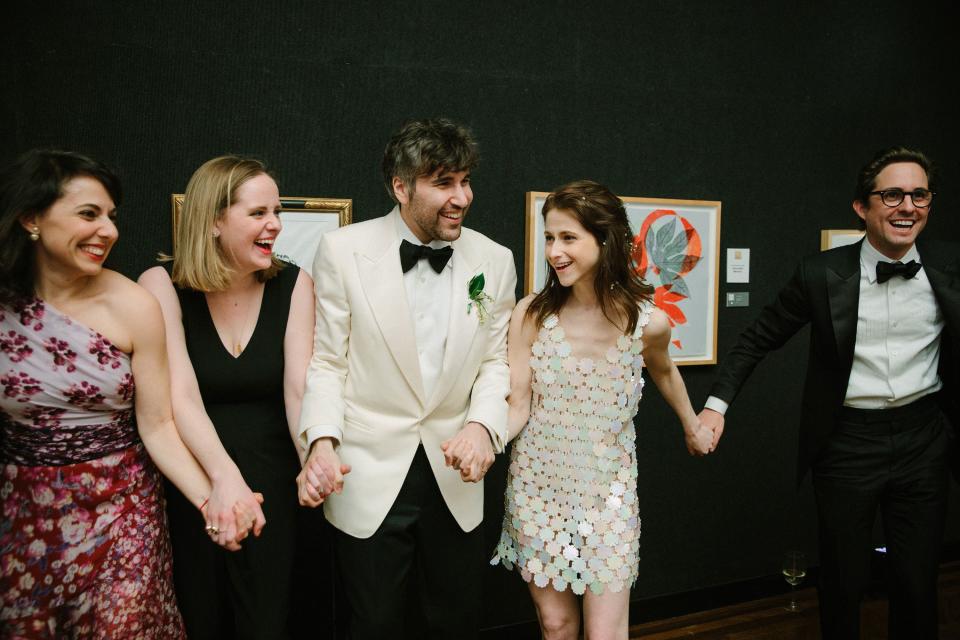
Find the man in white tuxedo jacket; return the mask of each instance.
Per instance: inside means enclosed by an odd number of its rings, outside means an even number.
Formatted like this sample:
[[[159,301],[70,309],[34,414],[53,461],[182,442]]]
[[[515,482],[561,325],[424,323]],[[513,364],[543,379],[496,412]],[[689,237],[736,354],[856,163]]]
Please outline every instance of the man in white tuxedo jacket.
[[[393,136],[384,153],[383,169],[386,187],[398,206],[382,218],[351,225],[323,235],[314,264],[317,307],[315,342],[300,421],[301,444],[310,452],[297,482],[301,503],[312,506],[325,502],[325,517],[337,529],[335,547],[340,572],[351,611],[350,636],[355,639],[415,636],[469,638],[477,634],[484,553],[480,525],[483,513],[483,476],[505,444],[509,377],[506,355],[506,330],[515,299],[516,272],[510,250],[461,225],[473,199],[469,178],[478,153],[471,132],[445,119],[409,121]],[[420,611],[408,611],[411,601],[417,601]]]

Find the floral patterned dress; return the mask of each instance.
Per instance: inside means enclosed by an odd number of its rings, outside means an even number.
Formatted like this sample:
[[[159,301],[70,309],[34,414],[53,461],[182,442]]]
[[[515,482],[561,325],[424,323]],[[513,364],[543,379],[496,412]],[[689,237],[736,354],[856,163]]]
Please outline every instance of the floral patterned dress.
[[[84,638],[173,639],[185,637],[172,586],[170,553],[159,473],[148,457],[138,435],[133,416],[134,384],[129,356],[93,330],[71,320],[37,298],[10,307],[0,306],[0,495],[2,514],[0,537],[0,638]]]
[[[507,568],[516,567],[525,581],[560,591],[570,588],[575,594],[584,594],[587,588],[599,595],[607,589],[616,593],[630,587],[638,575],[640,521],[636,493],[637,470],[633,421],[643,389],[642,331],[649,321],[650,308],[643,306],[634,335],[622,335],[600,360],[574,356],[556,315],[547,317],[532,347],[532,403],[530,419],[513,444],[505,498],[505,510],[501,538],[491,564],[503,563]]]

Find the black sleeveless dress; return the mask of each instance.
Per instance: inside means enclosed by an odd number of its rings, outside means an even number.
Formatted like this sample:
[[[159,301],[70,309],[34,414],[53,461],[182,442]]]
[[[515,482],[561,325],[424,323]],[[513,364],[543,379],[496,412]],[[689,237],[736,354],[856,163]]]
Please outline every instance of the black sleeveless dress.
[[[205,532],[202,516],[176,489],[169,485],[168,511],[173,549],[174,582],[179,605],[190,640],[217,639],[277,639],[290,637],[289,622],[298,507],[296,477],[301,467],[288,429],[283,398],[284,340],[291,297],[300,269],[289,264],[266,283],[256,327],[245,350],[236,358],[224,347],[217,333],[203,292],[178,289],[187,349],[196,374],[204,405],[226,451],[236,463],[250,489],[264,494],[263,510],[268,523],[259,538],[248,537],[236,553],[216,546]]]

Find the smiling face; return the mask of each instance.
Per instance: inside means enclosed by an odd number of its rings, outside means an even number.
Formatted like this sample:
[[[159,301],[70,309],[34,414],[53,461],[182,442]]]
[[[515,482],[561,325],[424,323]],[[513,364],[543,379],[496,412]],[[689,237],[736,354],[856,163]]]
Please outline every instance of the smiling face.
[[[577,283],[587,284],[592,288],[600,257],[600,247],[595,237],[585,229],[572,213],[563,209],[553,209],[548,211],[545,217],[545,253],[550,265],[554,270],[562,287],[570,287]]]
[[[102,269],[102,265],[118,237],[118,232],[115,224],[116,206],[102,183],[91,177],[82,175],[66,181],[62,188],[62,196],[41,214],[22,217],[20,222],[29,234],[35,231],[40,236],[35,245],[37,267],[39,271],[52,270],[66,273],[70,275],[97,275]]]
[[[466,215],[473,198],[469,171],[447,171],[442,168],[432,174],[417,177],[412,193],[398,176],[393,178],[394,193],[400,205],[400,213],[406,224],[422,243],[426,244],[433,240],[439,240],[451,242],[459,238],[463,219]]]
[[[274,180],[266,174],[259,174],[240,185],[234,193],[233,203],[215,223],[220,248],[229,265],[242,275],[269,268],[272,263],[273,244],[282,227],[280,220],[281,205],[278,188]]]
[[[892,260],[900,260],[913,245],[926,223],[930,205],[923,208],[916,207],[909,195],[897,206],[892,207],[884,205],[879,194],[872,194],[865,204],[856,199],[852,205],[856,213],[865,222],[867,239],[873,247]],[[873,191],[881,191],[898,187],[907,193],[912,193],[915,189],[928,189],[928,176],[921,166],[912,162],[900,162],[889,164],[877,174]]]

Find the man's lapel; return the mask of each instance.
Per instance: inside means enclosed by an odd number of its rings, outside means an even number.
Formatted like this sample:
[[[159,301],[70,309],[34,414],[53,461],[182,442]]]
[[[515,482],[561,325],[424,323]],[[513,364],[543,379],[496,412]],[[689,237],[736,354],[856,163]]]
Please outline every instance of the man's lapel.
[[[853,356],[856,339],[856,330],[858,315],[860,272],[859,255],[862,241],[836,251],[834,260],[827,263],[825,275],[828,295],[830,315],[836,341],[838,354],[845,366],[852,365]]]
[[[381,219],[382,224],[375,229],[366,248],[357,252],[355,257],[362,286],[368,302],[390,352],[421,404],[426,402],[417,351],[417,344],[407,299],[399,257],[400,238],[396,232],[395,212]]]
[[[441,373],[427,407],[428,413],[434,409],[450,391],[465,363],[466,357],[478,332],[479,322],[479,313],[474,304],[468,312],[469,296],[469,282],[476,275],[482,273],[485,260],[474,251],[474,246],[462,238],[453,243],[454,251],[451,259],[452,267],[452,288],[450,302],[450,319]],[[486,288],[490,290],[489,282]]]

